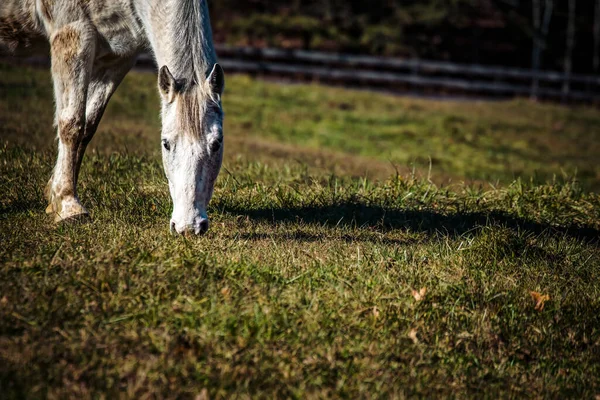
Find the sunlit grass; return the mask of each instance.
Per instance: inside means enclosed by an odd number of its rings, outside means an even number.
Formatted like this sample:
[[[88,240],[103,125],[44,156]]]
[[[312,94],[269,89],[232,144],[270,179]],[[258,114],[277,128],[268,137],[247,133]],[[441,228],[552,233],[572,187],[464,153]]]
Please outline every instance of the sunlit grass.
[[[43,188],[53,166],[50,96],[44,71],[26,70],[20,75],[2,66],[1,89],[13,80],[20,84],[0,99],[0,290],[0,392],[3,398],[125,397],[192,398],[206,390],[210,398],[253,397],[397,397],[552,397],[593,398],[600,393],[600,362],[600,196],[588,190],[597,181],[556,178],[543,185],[530,180],[534,169],[525,169],[520,179],[509,179],[510,171],[486,169],[500,184],[478,182],[472,185],[435,183],[437,163],[432,164],[432,180],[410,174],[410,164],[395,168],[376,149],[382,143],[407,143],[406,149],[432,149],[452,134],[451,124],[488,128],[477,140],[491,146],[522,146],[493,134],[528,126],[519,137],[549,144],[548,158],[571,152],[558,136],[544,131],[544,118],[568,120],[572,148],[582,147],[582,157],[549,171],[580,163],[596,168],[588,159],[594,150],[583,130],[599,117],[596,111],[517,102],[473,105],[419,101],[312,86],[286,87],[235,77],[228,80],[226,159],[209,211],[212,227],[207,236],[191,239],[171,236],[168,229],[171,203],[158,152],[158,123],[152,76],[133,73],[109,111],[83,167],[79,194],[93,216],[91,224],[55,226],[44,213]],[[358,137],[359,128],[348,129],[348,146],[333,144],[337,135],[327,133],[336,123],[343,127],[372,125],[373,141]],[[451,159],[442,174],[455,180],[470,178],[459,169],[488,158],[484,152],[481,159]],[[415,137],[400,140],[392,134],[403,113],[411,113]],[[343,100],[355,109],[321,112],[311,105]],[[531,290],[550,297],[538,311]],[[262,129],[243,127],[255,119],[263,107]],[[325,122],[313,121],[314,134],[301,120],[320,114]],[[366,169],[379,179],[359,178]],[[411,291],[425,288],[421,301]],[[462,149],[447,142],[448,152]],[[300,147],[304,134],[311,146]],[[520,160],[527,165],[528,147]]]
[[[508,184],[518,177],[542,183],[558,178],[575,176],[584,188],[590,190],[600,190],[600,113],[595,109],[582,106],[570,107],[519,100],[500,102],[469,101],[453,102],[413,99],[312,85],[283,85],[259,81],[243,76],[228,76],[224,105],[226,113],[226,157],[233,160],[239,155],[250,157],[255,153],[260,154],[254,159],[263,161],[266,152],[276,159],[300,160],[311,168],[318,161],[317,169],[334,170],[337,164],[339,172],[385,179],[398,168],[404,173],[413,169],[437,183],[468,181],[487,181]],[[113,99],[92,145],[101,152],[159,152],[159,124],[155,76],[147,73],[133,73],[128,76]],[[0,135],[14,141],[43,148],[52,147],[52,94],[49,75],[46,71],[1,66],[3,96],[0,100]],[[258,146],[263,151],[247,151]]]

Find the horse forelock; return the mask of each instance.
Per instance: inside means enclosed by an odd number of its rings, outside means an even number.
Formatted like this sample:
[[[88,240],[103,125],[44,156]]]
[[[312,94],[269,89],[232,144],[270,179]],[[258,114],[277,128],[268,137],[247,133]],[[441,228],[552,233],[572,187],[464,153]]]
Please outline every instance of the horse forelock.
[[[193,85],[179,95],[177,103],[177,113],[181,131],[184,134],[200,140],[204,137],[204,131],[205,119],[207,115],[207,111],[211,106],[215,106],[219,107],[219,101],[211,91],[207,84],[204,82],[197,85]]]

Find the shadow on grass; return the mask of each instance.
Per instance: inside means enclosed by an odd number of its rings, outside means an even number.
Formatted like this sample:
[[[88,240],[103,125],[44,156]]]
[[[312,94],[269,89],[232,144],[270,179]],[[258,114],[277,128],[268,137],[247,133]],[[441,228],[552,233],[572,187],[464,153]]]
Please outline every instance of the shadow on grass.
[[[9,217],[18,214],[30,211],[37,211],[39,210],[44,211],[47,205],[47,204],[40,199],[34,200],[17,200],[10,202],[7,204],[0,204],[0,219]]]
[[[528,232],[538,235],[543,233],[555,236],[566,236],[600,246],[600,231],[590,226],[555,226],[512,216],[504,212],[497,211],[456,213],[448,215],[428,210],[400,210],[354,203],[343,203],[335,205],[327,205],[319,207],[273,208],[248,209],[233,207],[224,207],[223,212],[231,214],[246,216],[252,219],[277,224],[284,222],[297,222],[312,223],[330,227],[348,227],[371,228],[370,235],[384,234],[396,230],[403,230],[415,233],[425,233],[431,235],[444,235],[450,237],[457,237],[472,232],[476,232],[485,226],[502,226],[517,232]],[[297,238],[303,240],[319,240],[318,236],[307,238]],[[353,235],[345,235],[344,240],[352,240]],[[358,235],[356,240],[365,240]],[[260,234],[254,239],[261,239]],[[294,238],[293,232],[289,237]]]
[[[556,226],[510,215],[500,211],[484,211],[447,214],[430,210],[407,210],[388,208],[353,202],[344,202],[337,204],[327,204],[319,206],[284,208],[245,208],[230,204],[217,206],[222,212],[232,215],[245,216],[251,219],[277,225],[284,222],[314,224],[326,227],[359,228],[359,230],[340,235],[337,239],[348,242],[361,241],[368,241],[386,244],[410,244],[420,240],[413,238],[400,239],[387,237],[386,234],[399,230],[411,233],[422,233],[432,236],[458,237],[470,233],[475,233],[485,226],[502,226],[519,233],[545,234],[557,237],[570,237],[600,247],[600,230],[588,225],[576,225]],[[326,231],[321,234],[309,233],[297,230],[290,230],[289,232],[270,234],[254,233],[241,235],[243,239],[258,240],[275,238],[308,242],[319,241],[329,237]],[[40,197],[34,200],[20,200],[0,205],[0,220],[7,220],[10,216],[32,210],[44,210],[45,204]],[[131,222],[135,224],[139,222],[136,216]]]
[[[324,234],[315,234],[297,231],[285,233],[244,233],[235,237],[246,240],[285,240],[309,243],[322,241],[330,239],[332,235]],[[410,238],[404,239],[398,239],[386,237],[384,233],[370,231],[353,234],[341,234],[335,238],[346,243],[361,242],[370,242],[387,245],[405,245],[417,243],[419,240]]]

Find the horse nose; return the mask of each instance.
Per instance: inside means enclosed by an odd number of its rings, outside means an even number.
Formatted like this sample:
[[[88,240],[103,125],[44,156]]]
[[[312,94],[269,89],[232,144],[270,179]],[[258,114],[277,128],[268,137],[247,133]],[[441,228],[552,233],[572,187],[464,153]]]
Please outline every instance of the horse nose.
[[[194,232],[198,235],[201,235],[207,232],[209,227],[209,223],[208,219],[202,219],[200,222],[199,226],[196,228],[196,232]]]
[[[209,222],[207,218],[203,218],[193,224],[188,225],[178,226],[175,221],[171,220],[170,227],[171,233],[179,234],[184,236],[201,235],[205,234],[208,230],[209,226]]]

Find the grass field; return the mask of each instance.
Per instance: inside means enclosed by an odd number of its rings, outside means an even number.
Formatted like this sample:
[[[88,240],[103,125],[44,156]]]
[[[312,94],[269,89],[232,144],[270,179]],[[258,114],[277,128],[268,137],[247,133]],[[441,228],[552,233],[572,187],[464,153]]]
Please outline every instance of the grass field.
[[[226,118],[225,161],[209,211],[213,228],[202,238],[188,239],[169,235],[170,199],[160,160],[155,78],[151,74],[131,73],[115,97],[86,158],[80,182],[80,196],[92,215],[92,224],[54,226],[44,212],[43,188],[54,163],[51,87],[47,71],[0,66],[0,388],[3,398],[127,398],[334,397],[357,398],[450,397],[501,398],[512,397],[597,398],[600,394],[600,160],[600,111],[591,108],[536,104],[521,100],[499,103],[426,101],[310,85],[281,86],[241,76],[229,77],[225,98]]]

